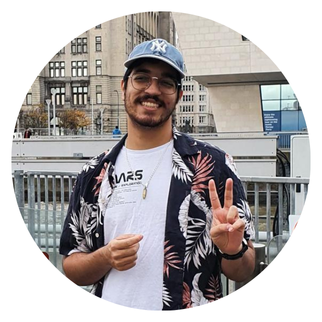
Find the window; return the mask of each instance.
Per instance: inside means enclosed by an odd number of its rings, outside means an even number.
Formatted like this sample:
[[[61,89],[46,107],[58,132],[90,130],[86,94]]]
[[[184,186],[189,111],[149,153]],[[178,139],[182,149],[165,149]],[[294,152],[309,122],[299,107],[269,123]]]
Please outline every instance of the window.
[[[182,87],[183,91],[194,91],[194,85],[183,85],[183,89]]]
[[[85,105],[87,102],[88,90],[87,86],[77,85],[73,85],[72,90],[73,98],[73,102],[72,100],[73,105]]]
[[[96,46],[95,44],[96,51],[100,51],[102,50],[101,37],[99,36],[98,35],[95,39]]]
[[[199,95],[199,101],[206,101],[206,95]]]
[[[194,95],[183,95],[182,97],[182,101],[185,102],[195,101],[194,100]]]
[[[302,110],[295,94],[289,84],[278,84],[276,85],[263,85],[260,87],[261,91],[261,96],[263,117],[264,131],[270,132],[289,131],[302,131],[306,129],[306,125]]]
[[[181,106],[180,107],[180,112],[186,113],[187,112],[193,112],[194,108],[194,106],[192,105],[183,105]]]
[[[206,116],[199,116],[199,124],[205,124],[206,122]]]
[[[199,105],[199,112],[206,112],[206,105]]]
[[[71,53],[74,54],[78,54],[87,53],[87,38],[77,38],[73,40],[72,39],[71,46]]]
[[[65,77],[65,62],[63,61],[59,62],[50,62],[49,65],[49,77],[54,78]]]
[[[54,84],[50,87],[49,92],[51,93],[51,89],[53,88],[56,90],[55,99],[55,105],[58,106],[63,106],[65,103],[65,85],[63,84]],[[54,95],[51,94],[51,99],[52,102],[54,102]]]
[[[194,123],[194,117],[192,116],[181,116],[183,117],[179,117],[179,125],[182,126],[186,125],[187,124],[193,125]]]
[[[101,85],[97,85],[96,88],[96,104],[102,104],[102,87]]]
[[[102,75],[102,61],[100,60],[96,60],[96,75]]]
[[[26,97],[26,105],[32,105],[32,93],[28,93]]]
[[[73,77],[77,77],[88,76],[88,72],[87,61],[72,61],[72,67],[71,76]]]

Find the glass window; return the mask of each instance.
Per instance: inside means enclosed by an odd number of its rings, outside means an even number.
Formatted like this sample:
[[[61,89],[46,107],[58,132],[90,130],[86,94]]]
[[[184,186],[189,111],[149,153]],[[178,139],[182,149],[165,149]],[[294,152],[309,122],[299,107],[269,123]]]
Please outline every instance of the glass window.
[[[263,85],[262,84],[261,89],[262,100],[275,99],[280,99],[280,85]]]
[[[32,93],[28,93],[26,99],[26,104],[28,105],[32,105]]]
[[[294,92],[289,84],[279,84],[277,85],[261,85],[262,106],[263,116],[264,131],[270,132],[289,131],[306,131],[306,125],[302,111],[299,103]]]
[[[295,98],[296,100],[296,97],[294,93],[294,92],[289,84],[285,85],[282,85],[281,88],[281,98],[282,100],[287,99],[293,99]]]
[[[102,94],[100,93],[96,93],[96,104],[102,104]]]
[[[102,66],[101,68],[102,61],[100,60],[96,60],[96,75],[102,75]]]
[[[280,101],[278,100],[279,101],[275,100],[277,101],[264,101],[262,102],[263,110],[264,111],[279,111],[280,109]]]
[[[281,100],[281,110],[298,110],[298,101],[296,100]]]

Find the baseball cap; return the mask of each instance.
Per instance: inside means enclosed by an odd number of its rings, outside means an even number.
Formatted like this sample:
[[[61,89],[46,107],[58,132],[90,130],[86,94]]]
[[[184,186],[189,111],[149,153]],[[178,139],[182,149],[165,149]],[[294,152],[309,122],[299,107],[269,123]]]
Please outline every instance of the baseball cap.
[[[184,64],[182,55],[177,48],[163,39],[157,38],[159,39],[155,39],[143,42],[136,46],[130,54],[128,59],[124,62],[124,66],[128,69],[135,60],[145,58],[150,58],[157,59],[163,61],[168,64],[180,73],[180,75],[183,79],[185,77],[184,70]]]

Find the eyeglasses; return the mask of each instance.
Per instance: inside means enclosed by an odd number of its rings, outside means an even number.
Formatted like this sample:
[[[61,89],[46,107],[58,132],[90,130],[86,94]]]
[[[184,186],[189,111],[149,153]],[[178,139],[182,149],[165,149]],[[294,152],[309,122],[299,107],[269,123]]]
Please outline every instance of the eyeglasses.
[[[136,73],[136,74],[129,76],[128,76],[131,80],[132,86],[137,90],[142,91],[147,89],[151,86],[153,79],[157,80],[159,90],[164,94],[169,95],[174,94],[177,90],[179,85],[176,80],[171,78],[172,77],[163,77],[161,78],[155,77],[145,73]]]

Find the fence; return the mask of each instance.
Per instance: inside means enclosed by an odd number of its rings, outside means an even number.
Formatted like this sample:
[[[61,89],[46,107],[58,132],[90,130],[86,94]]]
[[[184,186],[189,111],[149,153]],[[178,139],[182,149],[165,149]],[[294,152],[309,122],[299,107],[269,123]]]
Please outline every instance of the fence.
[[[267,135],[270,136],[276,136],[278,137],[277,144],[278,148],[284,150],[290,150],[291,142],[291,137],[295,135],[308,135],[308,132],[306,131],[300,131],[294,132],[296,131],[288,132],[282,131],[284,132],[268,132]]]
[[[16,198],[22,216],[32,237],[42,251],[45,251],[50,254],[50,260],[57,268],[61,270],[61,257],[58,253],[59,241],[64,221],[70,194],[72,190],[73,183],[76,178],[77,172],[47,172],[31,171],[25,172],[20,169],[14,172],[13,178]],[[274,177],[241,177],[242,182],[254,217],[254,226],[255,230],[254,243],[265,243],[266,246],[275,244],[270,258],[274,258],[288,239],[289,235],[288,222],[288,214],[294,214],[300,210],[295,208],[299,198],[302,200],[301,207],[303,206],[308,190],[309,178]]]

